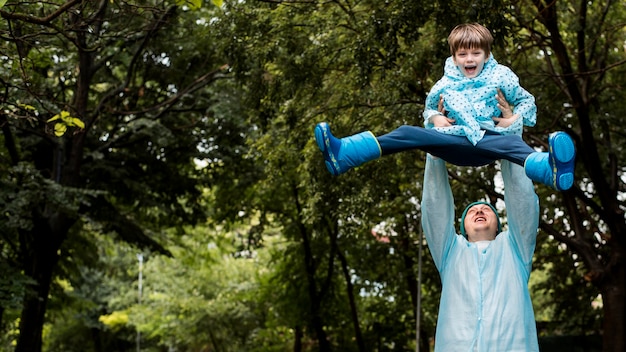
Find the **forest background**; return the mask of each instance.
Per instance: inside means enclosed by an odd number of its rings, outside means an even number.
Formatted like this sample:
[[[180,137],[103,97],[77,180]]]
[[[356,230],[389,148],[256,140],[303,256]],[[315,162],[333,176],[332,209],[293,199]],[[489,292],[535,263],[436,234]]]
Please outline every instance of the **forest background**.
[[[618,0],[322,1],[81,0],[15,1],[0,1],[0,83],[1,87],[0,204],[0,350],[7,351],[425,351],[433,346],[440,282],[420,234],[419,203],[425,154],[418,151],[389,156],[334,178],[327,172],[313,139],[314,124],[328,120],[337,136],[368,130],[380,135],[404,124],[422,125],[423,102],[429,89],[442,74],[449,30],[458,23],[480,21],[495,35],[494,57],[520,75],[522,85],[536,97],[539,123],[523,133],[527,143],[545,151],[548,132],[564,130],[574,138],[578,152],[575,186],[562,194],[537,184],[542,220],[530,284],[543,351],[626,351],[626,223],[625,216],[626,6]],[[470,202],[482,198],[502,207],[503,192],[497,164],[480,168],[449,167],[458,212]]]

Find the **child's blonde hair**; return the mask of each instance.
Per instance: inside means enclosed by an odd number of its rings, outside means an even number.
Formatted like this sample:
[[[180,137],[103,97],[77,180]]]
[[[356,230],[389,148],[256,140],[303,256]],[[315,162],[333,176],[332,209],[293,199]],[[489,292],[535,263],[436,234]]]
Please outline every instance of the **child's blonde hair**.
[[[451,54],[453,57],[459,49],[472,49],[479,48],[484,50],[487,56],[489,56],[491,52],[491,45],[493,42],[493,36],[487,28],[477,23],[467,23],[458,25],[452,30],[448,37],[448,42]]]

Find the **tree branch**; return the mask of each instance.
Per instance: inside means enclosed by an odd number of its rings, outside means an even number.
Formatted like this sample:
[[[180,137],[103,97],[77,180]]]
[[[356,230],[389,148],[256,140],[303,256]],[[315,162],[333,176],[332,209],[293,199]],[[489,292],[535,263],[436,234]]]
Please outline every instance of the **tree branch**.
[[[590,269],[590,273],[585,276],[594,280],[603,277],[605,271],[602,264],[597,256],[594,248],[590,244],[575,237],[574,236],[570,237],[554,229],[553,225],[541,220],[540,223],[540,229],[553,237],[558,241],[567,245],[574,252],[581,256],[587,267]]]
[[[44,17],[35,17],[27,14],[17,13],[13,13],[2,10],[0,10],[0,16],[5,19],[22,21],[34,24],[49,26],[51,21],[52,21],[61,15],[69,9],[75,5],[83,2],[85,0],[71,0],[66,3],[60,6],[57,10],[50,14]]]
[[[103,97],[94,111],[94,115],[90,120],[86,129],[88,129],[97,119],[105,103],[123,91],[129,84],[135,72],[135,66],[141,56],[141,53],[155,33],[160,29],[166,18],[170,16],[176,7],[170,7],[163,16],[160,17],[150,29],[140,45],[135,52],[131,60],[124,82],[116,88]]]

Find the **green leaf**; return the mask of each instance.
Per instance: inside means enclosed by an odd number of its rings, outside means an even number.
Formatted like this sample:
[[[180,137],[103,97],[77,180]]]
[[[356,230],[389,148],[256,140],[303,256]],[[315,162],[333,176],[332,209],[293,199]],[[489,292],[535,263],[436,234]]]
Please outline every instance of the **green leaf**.
[[[66,125],[62,123],[56,123],[54,127],[55,135],[59,137],[63,136],[63,135],[67,130],[67,125]]]
[[[61,120],[61,122],[56,123],[54,128],[56,136],[61,136],[67,131],[67,127],[73,127],[75,126],[81,128],[81,129],[85,127],[84,122],[78,118],[72,117],[68,111],[63,111],[59,114],[55,115],[46,122],[56,121],[57,120]]]
[[[69,112],[65,111],[63,111],[59,114],[55,115],[46,122],[51,122],[59,119],[64,120],[69,116]]]
[[[76,126],[80,128],[84,128],[85,126],[83,121],[77,118],[71,118],[71,122],[68,124],[71,126]]]
[[[201,8],[202,6],[202,0],[177,0],[176,3],[177,6],[181,6],[186,5],[192,10],[197,10]]]
[[[128,313],[124,311],[115,311],[110,314],[106,315],[102,315],[99,317],[99,321],[113,329],[118,329],[128,324]]]
[[[36,108],[34,106],[25,104],[18,103],[17,105],[22,108],[28,111],[36,111]],[[0,3],[4,2],[2,1],[4,0],[0,0]],[[2,4],[0,4],[0,7],[2,7]],[[3,1],[6,2],[6,0]]]

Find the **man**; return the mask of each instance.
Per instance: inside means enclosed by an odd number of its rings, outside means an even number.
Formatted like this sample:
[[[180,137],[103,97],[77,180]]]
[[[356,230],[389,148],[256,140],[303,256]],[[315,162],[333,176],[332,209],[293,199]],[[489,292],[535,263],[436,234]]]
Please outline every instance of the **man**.
[[[535,321],[528,285],[538,226],[539,210],[538,199],[531,180],[525,176],[523,167],[504,160],[500,162],[504,184],[508,231],[502,231],[495,209],[489,203],[479,202],[470,204],[463,213],[459,236],[455,232],[454,204],[445,161],[428,154],[426,165],[421,206],[423,227],[430,251],[441,278],[442,290],[436,334],[435,352],[474,351],[518,352],[539,351]]]

